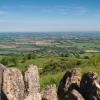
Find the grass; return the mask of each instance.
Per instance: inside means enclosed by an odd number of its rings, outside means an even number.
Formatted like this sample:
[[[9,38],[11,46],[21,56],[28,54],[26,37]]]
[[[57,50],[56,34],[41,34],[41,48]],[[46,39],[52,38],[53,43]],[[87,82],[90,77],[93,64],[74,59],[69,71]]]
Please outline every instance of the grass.
[[[97,67],[93,66],[82,66],[81,68],[82,74],[90,71],[95,72],[99,75],[100,75],[100,66],[95,66]]]
[[[56,72],[58,73],[54,73],[50,74],[50,73],[46,75],[41,75],[40,78],[40,84],[43,89],[46,85],[52,84],[56,84],[57,88],[59,84],[59,83],[65,72]]]
[[[98,43],[99,44],[95,43],[74,43],[73,46],[80,48],[84,48],[88,49],[92,48],[96,48],[100,49],[100,44]]]
[[[17,59],[18,57],[18,63],[16,67],[20,69],[21,71],[25,71],[28,65],[33,64],[37,65],[39,69],[40,74],[41,72],[43,69],[44,68],[46,67],[44,66],[52,61],[58,62],[63,61],[61,62],[66,61],[70,61],[70,63],[71,65],[68,66],[72,66],[72,64],[74,64],[75,61],[81,61],[81,64],[77,66],[81,68],[82,75],[84,72],[88,72],[91,71],[96,72],[99,76],[100,74],[100,58],[99,54],[95,54],[99,56],[89,56],[92,58],[88,59],[85,59],[83,53],[81,57],[80,55],[81,58],[75,58],[74,56],[66,57],[50,56],[41,56],[37,57],[34,59],[28,59],[24,62],[22,62],[22,57],[18,56]],[[61,79],[65,73],[70,67],[68,67],[68,69],[66,65],[66,70],[64,68],[63,72],[62,69],[61,71],[59,65],[58,63],[58,68],[59,70],[57,71],[52,71],[52,69],[50,73],[50,71],[47,71],[47,73],[41,74],[40,75],[40,84],[43,89],[46,85],[53,84],[54,84],[54,83],[58,86]],[[96,64],[92,62],[95,61],[96,61]],[[2,57],[3,56],[0,56],[0,60]],[[62,67],[62,62],[60,66]],[[9,67],[11,64],[10,62]],[[74,65],[73,67],[75,67]]]
[[[44,67],[45,64],[52,60],[58,60],[60,58],[58,57],[48,56],[46,57],[42,57],[29,60],[27,60],[23,63],[21,63],[21,60],[18,64],[19,67],[18,68],[22,71],[24,71],[25,67],[31,64],[37,65],[40,70]]]

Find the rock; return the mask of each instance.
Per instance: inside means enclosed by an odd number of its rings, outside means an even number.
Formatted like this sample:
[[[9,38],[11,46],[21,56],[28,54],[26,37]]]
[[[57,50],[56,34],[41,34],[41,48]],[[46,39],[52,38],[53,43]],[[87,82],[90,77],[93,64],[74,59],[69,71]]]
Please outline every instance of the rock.
[[[65,96],[64,100],[84,100],[84,98],[82,96],[78,91],[74,89],[75,90],[73,90],[68,93],[69,94]]]
[[[39,93],[32,93],[34,94],[30,94],[23,100],[41,100],[41,94]]]
[[[63,99],[67,93],[68,92],[74,89],[79,90],[79,88],[81,77],[80,69],[79,68],[76,68],[72,69],[66,72],[66,73],[62,79],[59,85],[58,90],[58,94],[59,98],[61,98],[63,100]]]
[[[24,100],[24,84],[23,77],[21,73],[18,69],[14,68],[7,68],[4,70],[3,77],[3,91],[7,98],[7,100]]]
[[[27,90],[28,93],[39,92],[40,92],[40,88],[39,79],[39,75],[37,66],[33,65],[29,65],[29,68],[28,69],[25,73],[25,83]]]
[[[1,100],[1,99],[3,95],[2,90],[3,78],[3,73],[6,67],[4,65],[0,64],[0,100]]]
[[[57,96],[57,92],[56,85],[49,85],[51,86],[47,86],[44,90],[43,96],[43,100],[58,100]]]
[[[31,99],[28,100],[33,100],[32,97],[33,99],[34,97],[34,100],[38,100],[42,99],[41,98],[40,96],[41,96],[39,92],[40,92],[40,86],[39,79],[39,75],[37,66],[33,65],[29,65],[28,69],[25,73],[25,78],[23,79],[25,79],[26,93],[27,97],[25,98],[31,98]],[[35,99],[35,98],[37,98],[39,99]],[[35,94],[36,94],[36,95],[35,96]]]
[[[82,94],[86,100],[100,100],[100,80],[96,73],[90,72],[86,73],[82,76],[82,79],[80,85],[80,89]]]

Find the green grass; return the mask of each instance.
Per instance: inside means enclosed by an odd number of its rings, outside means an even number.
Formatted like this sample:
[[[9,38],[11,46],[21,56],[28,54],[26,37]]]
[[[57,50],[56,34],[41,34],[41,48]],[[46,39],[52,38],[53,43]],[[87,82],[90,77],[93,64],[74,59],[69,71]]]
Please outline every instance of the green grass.
[[[100,66],[95,66],[97,67],[93,66],[82,66],[81,68],[82,74],[90,71],[95,72],[99,75],[100,75]]]
[[[54,73],[49,74],[51,73],[45,75],[45,74],[40,76],[40,84],[43,89],[46,85],[55,84],[56,84],[58,88],[59,83],[65,72],[58,72],[56,73],[52,74]]]
[[[56,62],[61,62],[67,61],[71,62],[67,64],[71,64],[71,65],[69,65],[68,69],[67,66],[66,65],[66,69],[62,70],[60,68],[58,63],[58,65],[57,70],[53,71],[55,70],[48,71],[47,69],[47,73],[45,73],[40,74],[40,80],[41,87],[43,88],[48,84],[54,84],[54,83],[58,86],[61,79],[66,71],[71,68],[73,68],[71,67],[72,65],[72,63],[73,65],[75,61],[81,61],[81,63],[82,64],[78,65],[79,68],[80,66],[82,74],[86,72],[92,71],[98,73],[96,74],[100,75],[100,58],[99,54],[93,55],[91,54],[89,55],[91,55],[90,58],[91,59],[84,59],[84,55],[82,54],[83,55],[79,57],[81,58],[77,58],[73,56],[67,57],[50,56],[39,56],[34,59],[28,59],[24,62],[22,62],[22,57],[20,56],[17,57],[18,61],[18,63],[16,67],[20,69],[21,71],[25,71],[28,65],[33,64],[37,65],[39,69],[39,72],[42,73],[41,72],[45,67],[45,65],[50,63],[51,61]],[[12,63],[9,63],[9,66],[12,66]],[[2,56],[0,56],[0,59],[2,59]],[[60,66],[62,67],[61,65],[63,64],[61,63]],[[78,67],[76,66],[72,66],[74,67]],[[6,57],[8,56],[3,56]]]
[[[23,71],[24,71],[25,67],[31,64],[37,65],[40,70],[44,67],[45,64],[52,60],[58,60],[60,58],[58,57],[54,57],[50,56],[52,57],[49,56],[45,57],[37,58],[29,60],[28,61],[27,59],[25,63],[21,63],[21,60],[18,64],[19,67],[18,68]]]
[[[92,48],[92,49],[96,48],[100,49],[100,43],[73,43],[73,46],[80,48],[82,48],[86,49],[84,48],[88,49]]]

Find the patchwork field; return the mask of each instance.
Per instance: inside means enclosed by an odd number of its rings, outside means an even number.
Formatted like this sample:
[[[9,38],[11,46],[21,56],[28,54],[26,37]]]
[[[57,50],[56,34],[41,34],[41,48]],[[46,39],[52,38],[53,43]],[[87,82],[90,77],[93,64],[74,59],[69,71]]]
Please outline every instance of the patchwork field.
[[[51,32],[53,33],[0,33],[0,63],[1,63],[9,67],[15,67],[19,68],[22,72],[26,70],[28,65],[33,64],[37,65],[39,69],[40,77],[40,81],[42,89],[46,84],[50,84],[55,83],[58,87],[59,82],[66,71],[71,68],[77,67],[81,68],[82,73],[85,72],[90,71],[94,71],[98,73],[100,76],[100,32],[74,32],[66,33],[68,32],[62,33],[55,33]]]

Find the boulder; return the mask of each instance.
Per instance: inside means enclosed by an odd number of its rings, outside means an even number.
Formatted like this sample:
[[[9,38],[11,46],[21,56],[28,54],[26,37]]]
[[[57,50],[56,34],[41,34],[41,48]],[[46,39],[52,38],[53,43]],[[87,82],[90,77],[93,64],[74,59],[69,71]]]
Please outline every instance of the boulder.
[[[39,76],[38,70],[37,66],[33,65],[29,65],[28,69],[25,73],[25,77],[24,80],[25,78],[25,83],[27,90],[28,93],[39,92],[40,90]]]
[[[6,67],[4,65],[0,64],[0,100],[1,100],[1,99],[3,95],[2,90],[3,78],[3,73]]]
[[[30,94],[23,100],[41,100],[41,94],[39,93],[32,93],[34,94]]]
[[[100,100],[100,80],[96,73],[92,72],[87,72],[89,73],[85,73],[82,77],[82,79],[80,85],[80,89],[82,94],[86,100]]]
[[[80,69],[79,68],[76,68],[72,69],[66,72],[59,85],[58,90],[58,94],[59,98],[61,98],[63,100],[63,99],[67,93],[68,92],[74,89],[79,90],[79,88],[81,77]]]
[[[57,92],[56,85],[49,85],[51,86],[46,86],[45,90],[44,88],[43,96],[43,100],[58,100],[57,96]]]
[[[20,71],[16,68],[7,68],[4,70],[3,77],[3,91],[7,98],[7,100],[24,100],[24,84],[23,77]]]
[[[68,93],[69,94],[65,96],[64,100],[85,100],[82,96],[78,91],[74,89],[75,90],[73,90]]]
[[[25,81],[26,93],[27,97],[26,95],[26,98],[31,98],[30,100],[34,100],[32,99],[33,97],[34,99],[35,100],[39,100],[42,98],[40,96],[40,89],[39,76],[38,70],[37,66],[33,65],[29,65],[28,69],[25,73],[25,78],[24,76]],[[38,98],[39,96],[40,99],[36,99],[34,98]],[[36,94],[36,95],[35,96],[35,94]]]

